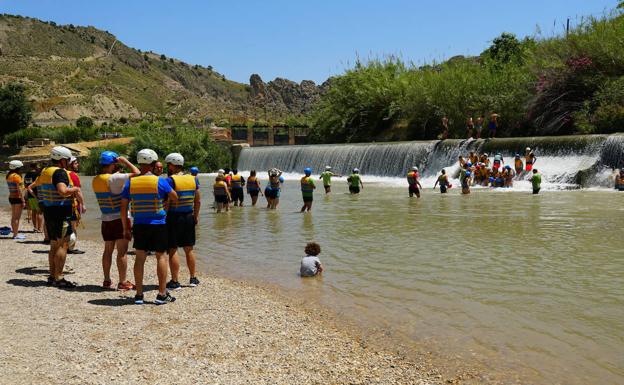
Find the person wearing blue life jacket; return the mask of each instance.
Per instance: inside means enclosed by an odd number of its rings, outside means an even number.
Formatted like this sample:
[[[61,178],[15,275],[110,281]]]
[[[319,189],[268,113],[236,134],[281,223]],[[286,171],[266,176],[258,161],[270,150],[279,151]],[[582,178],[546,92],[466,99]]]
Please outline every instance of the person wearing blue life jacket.
[[[158,160],[158,156],[152,149],[143,149],[137,153],[140,175],[130,179],[125,184],[121,194],[121,216],[126,240],[134,236],[135,259],[134,270],[136,293],[134,300],[135,304],[144,304],[143,284],[144,266],[148,250],[155,252],[157,263],[158,293],[154,304],[161,305],[175,300],[166,289],[168,270],[168,264],[166,252],[168,248],[168,235],[166,221],[165,199],[170,207],[178,201],[178,195],[165,178],[160,178],[152,172]],[[129,209],[132,215],[133,222],[132,227],[128,216]]]
[[[284,180],[282,176],[282,171],[275,168],[273,168],[268,171],[269,177],[269,182],[267,187],[265,190],[265,194],[268,203],[267,208],[272,209],[276,209],[279,204],[279,200],[281,191],[281,185]]]
[[[300,181],[303,200],[303,205],[300,212],[304,212],[307,210],[309,213],[311,210],[313,199],[313,194],[316,187],[313,179],[311,178],[312,170],[311,168],[304,168],[304,175]]]
[[[49,259],[50,273],[48,280],[48,284],[64,289],[71,289],[76,287],[75,283],[66,280],[63,274],[70,238],[73,231],[71,223],[73,199],[77,199],[80,203],[84,203],[80,187],[74,186],[71,181],[69,174],[66,170],[73,155],[67,147],[57,146],[51,150],[51,166],[44,168],[34,183],[30,186],[31,190],[36,189],[38,197],[43,208],[45,225],[50,245]]]
[[[135,288],[134,284],[127,279],[127,252],[130,239],[125,238],[123,225],[121,217],[121,193],[126,182],[131,178],[140,175],[140,170],[125,158],[112,151],[103,151],[99,159],[99,171],[92,181],[92,185],[101,213],[101,233],[104,243],[104,249],[102,257],[102,263],[104,278],[102,287],[112,289],[112,282],[110,274],[112,263],[112,256],[116,247],[117,250],[116,263],[119,276],[117,290],[131,290]],[[130,173],[120,172],[124,166]]]
[[[183,248],[190,277],[189,284],[192,288],[200,284],[196,274],[196,260],[194,251],[196,228],[198,222],[201,205],[201,197],[198,184],[194,176],[182,172],[184,164],[184,157],[178,153],[171,153],[166,156],[165,160],[168,176],[167,181],[178,195],[178,200],[170,203],[166,219],[168,235],[168,245],[169,265],[171,273],[171,279],[167,284],[167,288],[175,290],[181,288],[179,281],[180,259],[177,248]]]

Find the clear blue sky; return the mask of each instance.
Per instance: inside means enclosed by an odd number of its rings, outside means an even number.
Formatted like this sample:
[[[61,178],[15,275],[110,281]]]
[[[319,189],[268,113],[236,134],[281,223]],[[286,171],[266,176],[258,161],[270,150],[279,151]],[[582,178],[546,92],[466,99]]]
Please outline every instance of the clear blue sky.
[[[194,64],[210,65],[230,79],[246,83],[252,73],[258,73],[266,81],[280,76],[297,81],[309,79],[319,82],[350,67],[358,55],[362,58],[396,55],[419,64],[461,55],[477,54],[487,47],[494,37],[505,31],[514,33],[520,37],[535,34],[538,25],[544,37],[562,32],[566,18],[571,17],[573,24],[583,15],[600,15],[616,6],[618,0],[421,0],[322,0],[230,1],[174,0],[0,0],[0,12],[16,14],[54,21],[60,24],[91,25],[110,32],[127,45],[143,50],[150,50]]]

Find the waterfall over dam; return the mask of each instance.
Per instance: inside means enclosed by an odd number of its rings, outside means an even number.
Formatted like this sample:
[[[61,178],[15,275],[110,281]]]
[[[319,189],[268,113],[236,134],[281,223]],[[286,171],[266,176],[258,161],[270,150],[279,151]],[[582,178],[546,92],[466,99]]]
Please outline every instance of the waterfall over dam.
[[[469,140],[420,141],[405,142],[291,146],[255,147],[243,149],[238,160],[238,169],[265,171],[272,167],[276,167],[286,172],[302,173],[304,167],[311,167],[315,173],[320,173],[326,165],[332,166],[334,173],[347,174],[355,167],[359,168],[362,175],[386,177],[403,177],[412,166],[418,166],[423,178],[434,178],[442,168],[457,168],[458,155],[466,156],[471,151],[488,153],[491,160],[497,152],[502,154],[506,163],[513,165],[514,154],[520,153],[524,161],[524,151],[528,147],[534,150],[537,158],[536,166],[548,183],[586,187],[610,187],[613,170],[624,167],[624,133],[611,135],[587,135],[551,137],[504,138]]]

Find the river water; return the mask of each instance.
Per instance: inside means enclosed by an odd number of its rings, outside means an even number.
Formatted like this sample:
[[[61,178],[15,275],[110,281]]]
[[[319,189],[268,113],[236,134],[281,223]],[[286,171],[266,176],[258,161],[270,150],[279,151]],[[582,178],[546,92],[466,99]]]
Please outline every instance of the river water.
[[[359,196],[348,196],[345,179],[334,181],[334,192],[327,196],[317,189],[312,214],[300,214],[301,198],[295,175],[286,181],[278,211],[266,211],[262,197],[258,207],[235,208],[231,213],[216,214],[211,208],[212,198],[209,188],[214,176],[201,175],[204,200],[198,234],[200,266],[214,274],[276,285],[298,298],[319,302],[342,316],[367,328],[388,331],[390,344],[394,338],[462,361],[463,366],[477,365],[510,382],[518,376],[523,383],[561,384],[624,384],[624,250],[621,237],[624,220],[624,193],[603,189],[590,190],[544,191],[535,197],[522,182],[513,190],[478,189],[463,197],[455,187],[445,197],[426,184],[421,199],[409,198],[402,179],[362,177],[366,187]],[[322,246],[320,257],[327,269],[320,278],[302,279],[297,274],[305,243],[314,240]],[[82,179],[90,211],[86,215],[81,237],[99,239],[99,221],[89,176]]]
[[[624,384],[624,248],[621,240],[624,221],[624,194],[605,189],[567,191],[554,187],[534,197],[525,181],[511,190],[478,189],[463,197],[455,187],[445,197],[432,189],[428,181],[420,199],[409,198],[402,179],[364,177],[365,188],[359,196],[348,196],[344,179],[334,181],[334,192],[327,196],[317,189],[312,214],[300,214],[301,198],[295,175],[287,179],[278,211],[266,211],[262,197],[258,207],[235,208],[231,213],[216,214],[211,208],[212,198],[209,188],[215,177],[202,174],[201,180],[204,197],[197,247],[201,268],[214,274],[276,285],[298,298],[308,298],[365,327],[389,331],[389,342],[398,337],[402,342],[462,361],[462,366],[475,366],[528,383],[551,384]],[[322,244],[321,258],[327,269],[320,278],[301,279],[298,275],[300,257],[308,240]],[[89,210],[81,237],[99,239],[98,215],[89,177],[82,177]]]

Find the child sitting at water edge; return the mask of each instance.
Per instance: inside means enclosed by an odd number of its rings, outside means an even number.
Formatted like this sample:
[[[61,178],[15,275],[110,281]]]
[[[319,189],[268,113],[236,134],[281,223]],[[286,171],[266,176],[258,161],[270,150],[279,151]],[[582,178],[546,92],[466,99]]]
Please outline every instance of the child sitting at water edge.
[[[302,258],[301,263],[300,269],[300,273],[301,277],[312,277],[317,275],[323,271],[323,267],[320,260],[317,256],[321,251],[320,245],[314,242],[311,242],[306,245],[305,250],[306,256]]]

